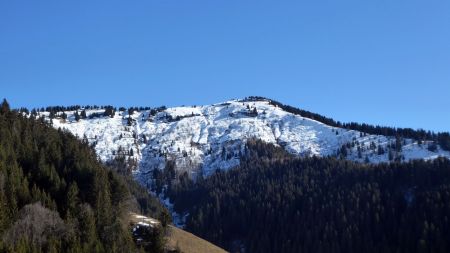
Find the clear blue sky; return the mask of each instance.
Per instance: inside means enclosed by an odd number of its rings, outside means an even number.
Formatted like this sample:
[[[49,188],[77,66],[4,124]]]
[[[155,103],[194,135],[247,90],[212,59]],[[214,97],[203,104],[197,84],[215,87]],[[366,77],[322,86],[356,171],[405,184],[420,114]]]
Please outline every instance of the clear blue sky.
[[[438,131],[450,131],[450,0],[383,0],[363,1],[359,0],[269,1],[224,0],[98,1],[28,1],[0,1],[0,97],[6,97],[14,107],[38,107],[47,105],[96,104],[166,106],[204,104],[253,95],[266,96],[294,106],[323,114],[344,122],[353,121],[393,126],[431,129]]]

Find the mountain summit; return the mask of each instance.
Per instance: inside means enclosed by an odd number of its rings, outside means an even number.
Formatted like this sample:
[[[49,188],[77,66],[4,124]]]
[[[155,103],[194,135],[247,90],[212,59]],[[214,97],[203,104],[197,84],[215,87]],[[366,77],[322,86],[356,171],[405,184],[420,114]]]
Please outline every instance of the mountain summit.
[[[93,145],[102,162],[110,162],[121,159],[131,165],[132,172],[145,183],[148,179],[146,175],[155,169],[162,169],[170,161],[179,172],[187,171],[191,177],[208,175],[218,169],[229,169],[239,164],[241,156],[246,152],[246,140],[257,139],[282,147],[292,154],[302,156],[335,156],[359,162],[379,163],[393,161],[405,161],[413,159],[433,159],[441,156],[450,157],[450,152],[445,150],[435,140],[427,139],[426,131],[423,138],[408,138],[409,131],[386,128],[380,128],[388,135],[374,134],[379,127],[372,127],[361,124],[359,128],[352,125],[343,125],[325,117],[290,107],[269,99],[258,97],[252,97],[244,99],[228,101],[216,104],[200,106],[184,106],[169,108],[133,108],[117,110],[113,107],[81,108],[74,110],[38,112],[50,121],[55,128],[65,129]],[[368,132],[354,129],[364,130],[366,126]]]

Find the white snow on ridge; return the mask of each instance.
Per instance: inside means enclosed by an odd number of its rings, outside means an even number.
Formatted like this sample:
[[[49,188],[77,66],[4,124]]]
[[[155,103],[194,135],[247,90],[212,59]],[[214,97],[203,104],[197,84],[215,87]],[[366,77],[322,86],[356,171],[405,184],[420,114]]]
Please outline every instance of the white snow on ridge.
[[[114,117],[102,117],[89,119],[89,114],[103,112],[102,110],[87,110],[87,119],[75,121],[73,112],[66,112],[68,119],[64,122],[59,119],[53,119],[53,127],[66,129],[81,138],[86,137],[90,143],[95,143],[95,150],[102,161],[108,161],[121,154],[134,159],[139,163],[134,173],[144,184],[149,179],[148,174],[154,169],[163,169],[167,160],[175,161],[177,171],[186,171],[194,177],[200,174],[207,175],[217,169],[227,169],[239,164],[239,156],[243,152],[246,139],[255,138],[284,147],[290,153],[301,155],[334,156],[342,145],[349,144],[347,159],[363,162],[367,160],[373,163],[389,161],[388,146],[395,142],[395,138],[375,135],[366,135],[356,131],[332,127],[311,119],[289,113],[264,101],[241,102],[236,99],[220,104],[191,107],[173,107],[159,112],[152,116],[149,111],[136,112],[131,116],[134,121],[129,127],[127,123],[128,112],[116,112]],[[418,144],[415,140],[404,139],[401,154],[403,160],[418,159],[431,159],[441,156],[450,157],[450,152],[439,149],[435,152],[428,151],[428,143]],[[378,155],[378,147],[383,149],[386,153]]]

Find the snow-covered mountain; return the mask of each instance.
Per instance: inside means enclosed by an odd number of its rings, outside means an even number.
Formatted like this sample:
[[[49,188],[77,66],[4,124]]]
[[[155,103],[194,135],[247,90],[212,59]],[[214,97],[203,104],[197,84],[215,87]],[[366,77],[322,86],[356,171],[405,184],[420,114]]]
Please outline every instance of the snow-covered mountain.
[[[163,169],[167,161],[174,161],[177,171],[186,171],[194,178],[200,174],[207,175],[217,169],[227,169],[239,164],[240,157],[245,151],[246,140],[253,138],[284,147],[290,153],[302,156],[328,156],[345,155],[346,159],[362,162],[388,162],[393,155],[392,147],[396,141],[395,137],[365,134],[357,131],[333,127],[314,120],[290,113],[264,99],[256,100],[231,100],[223,103],[201,106],[186,106],[136,112],[131,115],[126,111],[117,111],[113,117],[102,116],[104,110],[86,110],[87,118],[75,121],[75,111],[66,111],[67,119],[52,118],[53,127],[66,129],[81,138],[86,138],[94,147],[101,160],[107,162],[119,156],[124,156],[136,162],[137,166],[133,172],[142,182],[149,180],[148,174],[155,169]],[[393,154],[402,160],[419,159],[431,159],[441,156],[450,157],[450,152],[442,150],[439,145],[435,151],[428,150],[429,142],[420,142],[410,139],[402,139],[401,151]],[[49,112],[39,113],[48,118]]]

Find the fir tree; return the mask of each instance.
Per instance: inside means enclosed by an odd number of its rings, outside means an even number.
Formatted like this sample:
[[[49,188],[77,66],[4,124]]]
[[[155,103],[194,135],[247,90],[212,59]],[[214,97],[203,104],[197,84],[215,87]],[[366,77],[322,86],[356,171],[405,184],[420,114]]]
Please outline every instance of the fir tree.
[[[3,99],[2,103],[0,107],[0,114],[5,114],[9,112],[10,111],[10,107],[9,104],[6,99]]]
[[[83,111],[82,109],[80,116],[82,119],[86,119],[87,117],[85,108]]]
[[[128,126],[132,126],[133,124],[133,120],[130,115],[127,119],[127,124]]]
[[[74,117],[76,121],[79,121],[81,117],[80,116],[78,112],[78,110],[76,110],[74,114]]]
[[[382,146],[380,145],[378,145],[378,149],[377,154],[379,155],[383,155],[385,152]]]
[[[103,116],[108,116],[112,118],[114,117],[115,113],[114,108],[111,106],[106,106],[105,109]]]

